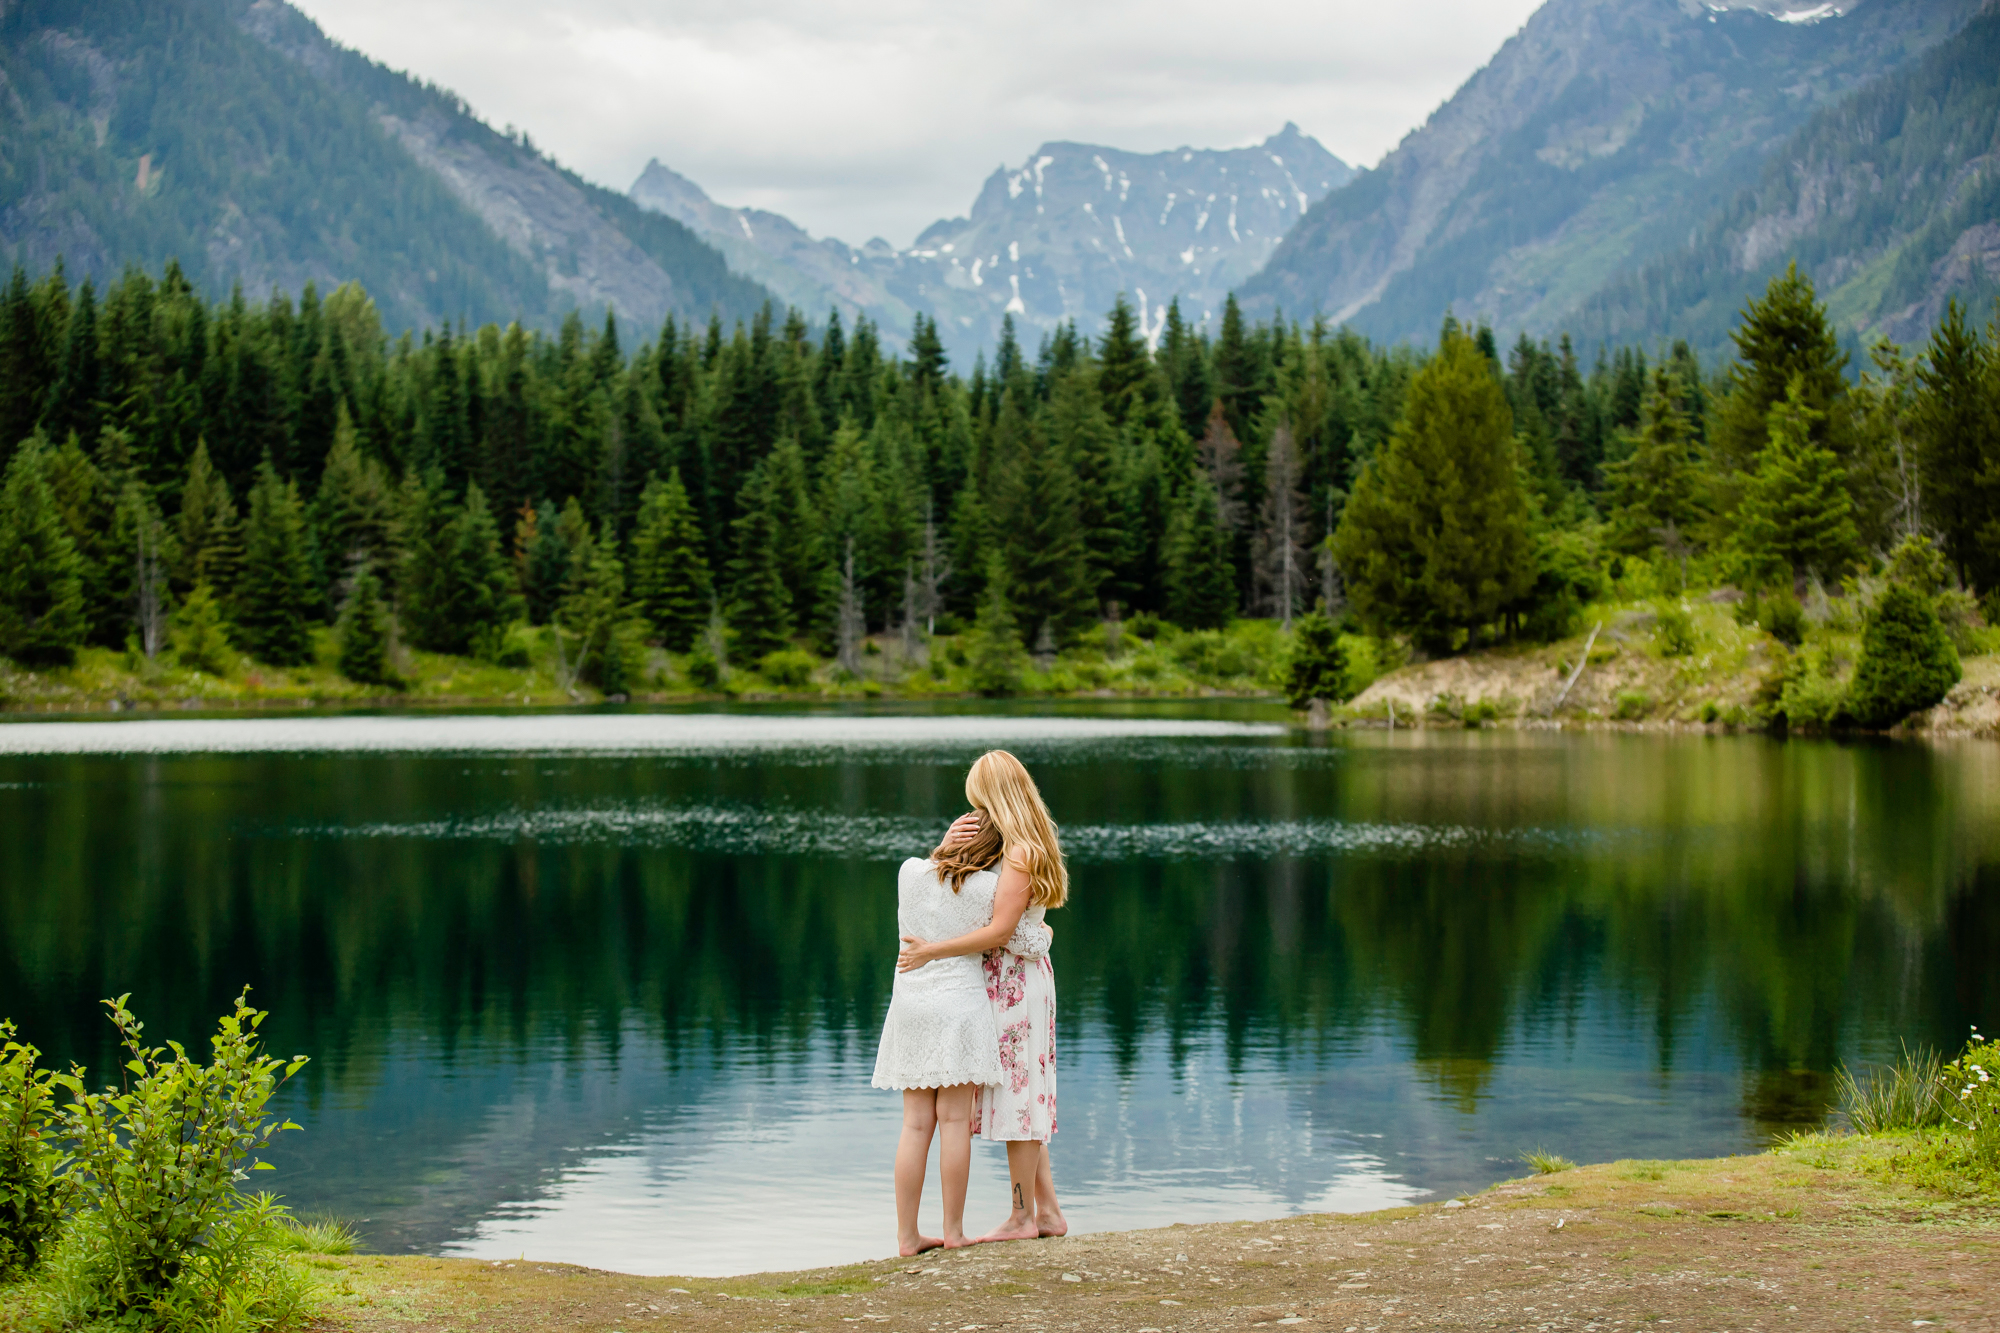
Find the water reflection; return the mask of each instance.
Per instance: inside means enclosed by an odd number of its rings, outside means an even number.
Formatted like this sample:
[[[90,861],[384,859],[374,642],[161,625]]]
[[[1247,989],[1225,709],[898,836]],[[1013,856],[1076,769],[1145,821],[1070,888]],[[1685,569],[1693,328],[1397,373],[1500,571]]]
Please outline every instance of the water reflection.
[[[1056,919],[1065,1041],[1058,1167],[1087,1229],[1385,1204],[1484,1185],[1538,1143],[1583,1160],[1732,1151],[1823,1115],[1836,1060],[1880,1057],[1904,1038],[1954,1045],[1971,1021],[1999,1021],[2000,747],[1852,747],[1713,738],[1434,733],[1313,738],[1251,726],[1047,725],[1015,719],[897,719],[892,741],[868,719],[790,719],[761,733],[795,740],[732,750],[684,718],[649,725],[652,742],[591,753],[567,721],[525,750],[518,718],[490,733],[459,724],[452,746],[327,753],[235,740],[240,753],[11,754],[0,765],[0,1006],[52,1053],[110,1067],[96,998],[130,990],[154,1034],[195,1037],[247,979],[281,1048],[309,1053],[277,1182],[296,1203],[361,1217],[378,1247],[537,1255],[642,1271],[740,1271],[880,1254],[891,1233],[886,1181],[893,1099],[865,1088],[894,949],[892,866],[956,811],[962,765],[999,732],[1035,765],[1077,859],[1077,897]],[[981,1156],[973,1207],[1003,1201],[999,1153]],[[47,746],[0,726],[0,753]]]

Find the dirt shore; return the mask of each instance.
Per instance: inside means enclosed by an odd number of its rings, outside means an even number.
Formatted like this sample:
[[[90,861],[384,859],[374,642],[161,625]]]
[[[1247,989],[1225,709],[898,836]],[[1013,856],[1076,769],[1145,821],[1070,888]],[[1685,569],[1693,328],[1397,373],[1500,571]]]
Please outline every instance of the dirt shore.
[[[893,1333],[1054,1333],[1173,1333],[1260,1328],[1339,1333],[1426,1328],[1536,1330],[1842,1330],[1917,1328],[2000,1331],[2000,1200],[1946,1201],[1849,1168],[1834,1151],[1787,1151],[1699,1162],[1620,1162],[1509,1182],[1466,1200],[1368,1214],[1305,1216],[1276,1222],[1211,1224],[1008,1244],[837,1268],[726,1279],[641,1278],[553,1264],[365,1256],[313,1260],[330,1288],[325,1330],[377,1333],[429,1330],[737,1333],[839,1333],[850,1325]]]

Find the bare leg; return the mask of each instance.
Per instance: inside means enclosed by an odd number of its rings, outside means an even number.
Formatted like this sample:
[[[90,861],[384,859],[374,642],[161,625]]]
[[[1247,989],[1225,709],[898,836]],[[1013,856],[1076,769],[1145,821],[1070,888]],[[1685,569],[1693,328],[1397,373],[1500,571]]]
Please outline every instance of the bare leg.
[[[1012,1210],[1006,1221],[980,1239],[987,1242],[1035,1238],[1039,1234],[1036,1220],[1037,1172],[1042,1153],[1042,1144],[1031,1140],[1013,1140],[1006,1143],[1010,1178],[1010,1199]]]
[[[1060,1210],[1053,1183],[1052,1163],[1047,1143],[1041,1143],[1034,1183],[1036,1206],[1037,1234],[1042,1237],[1059,1237],[1067,1234],[1067,1223]]]
[[[921,1235],[918,1229],[918,1214],[932,1138],[937,1124],[937,1092],[933,1089],[906,1089],[904,1093],[904,1115],[895,1161],[894,1176],[897,1213],[899,1255],[910,1256],[941,1247],[943,1240]],[[964,1188],[961,1183],[960,1196],[962,1201]]]
[[[964,1235],[963,1221],[970,1167],[970,1122],[977,1085],[966,1084],[938,1090],[936,1098],[937,1118],[940,1131],[940,1170],[944,1209],[943,1243],[946,1248],[957,1248],[974,1243]]]

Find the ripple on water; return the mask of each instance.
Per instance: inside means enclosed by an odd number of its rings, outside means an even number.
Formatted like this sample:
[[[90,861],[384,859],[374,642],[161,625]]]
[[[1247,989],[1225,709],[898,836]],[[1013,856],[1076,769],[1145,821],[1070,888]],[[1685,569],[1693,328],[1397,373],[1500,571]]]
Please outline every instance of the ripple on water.
[[[937,818],[849,814],[709,804],[666,808],[631,805],[506,810],[479,816],[424,821],[293,825],[276,831],[283,834],[338,838],[534,842],[554,845],[598,843],[677,848],[727,854],[785,854],[896,860],[929,843],[940,827]],[[1457,849],[1507,851],[1553,850],[1603,840],[1604,831],[1581,829],[1482,829],[1469,826],[1308,820],[1069,825],[1063,828],[1064,853],[1075,864],[1139,859],[1208,860],[1239,856],[1268,857],[1357,853],[1412,855]]]

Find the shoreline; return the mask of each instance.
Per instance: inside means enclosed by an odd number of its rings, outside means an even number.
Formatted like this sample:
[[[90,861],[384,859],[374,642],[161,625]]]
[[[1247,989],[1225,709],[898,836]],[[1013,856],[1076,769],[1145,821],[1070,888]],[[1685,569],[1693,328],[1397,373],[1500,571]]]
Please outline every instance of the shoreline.
[[[1918,1189],[1880,1167],[1880,1139],[1810,1136],[1758,1155],[1677,1162],[1620,1161],[1511,1180],[1459,1199],[1358,1214],[1306,1215],[1266,1222],[1220,1222],[989,1245],[836,1267],[716,1278],[640,1277],[538,1261],[366,1256],[312,1259],[328,1302],[318,1326],[360,1333],[397,1333],[413,1323],[491,1333],[558,1327],[594,1333],[631,1333],[654,1324],[701,1333],[840,1333],[857,1325],[893,1332],[1073,1329],[1104,1333],[1290,1327],[1313,1333],[1413,1328],[1570,1329],[1856,1329],[1865,1325],[1994,1330],[1990,1293],[2000,1289],[2000,1202],[1989,1196],[1956,1199]]]

